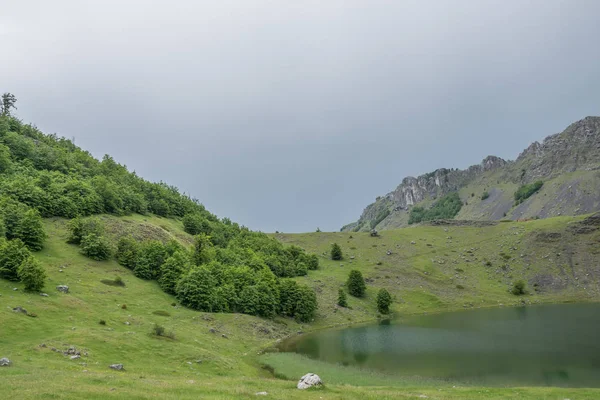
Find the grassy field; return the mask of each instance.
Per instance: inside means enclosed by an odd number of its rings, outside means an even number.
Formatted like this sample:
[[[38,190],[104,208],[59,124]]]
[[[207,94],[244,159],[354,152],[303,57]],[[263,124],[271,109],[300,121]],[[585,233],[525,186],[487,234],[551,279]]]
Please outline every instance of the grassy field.
[[[393,379],[373,373],[316,362],[295,355],[268,353],[261,356],[262,350],[281,339],[297,332],[371,320],[377,317],[374,298],[378,288],[386,287],[394,297],[392,309],[396,317],[408,314],[526,303],[597,301],[600,297],[598,270],[600,233],[575,234],[571,228],[584,218],[566,218],[502,223],[489,227],[465,226],[425,226],[385,232],[374,238],[365,233],[318,233],[274,236],[287,243],[295,244],[322,255],[320,269],[298,279],[315,288],[320,305],[317,318],[313,323],[301,325],[289,319],[266,320],[239,314],[211,314],[192,311],[179,306],[173,297],[162,292],[155,283],[141,280],[113,261],[95,262],[80,255],[78,247],[66,244],[65,220],[47,220],[45,229],[49,235],[45,249],[37,254],[48,274],[47,297],[23,292],[21,284],[0,279],[0,357],[8,357],[14,364],[8,368],[0,368],[0,386],[3,397],[19,399],[62,398],[155,398],[174,399],[197,398],[255,398],[257,392],[266,391],[271,399],[359,399],[403,398],[460,399],[500,398],[529,399],[600,398],[600,391],[589,389],[533,388],[512,389],[463,387],[421,379]],[[174,237],[187,244],[191,238],[184,233],[180,222],[156,217],[131,216],[119,218],[104,216],[110,236],[132,231],[141,237]],[[336,307],[337,290],[344,282],[350,269],[360,269],[368,280],[367,296],[362,300],[349,297],[350,309]],[[295,389],[296,380],[306,372],[317,372],[326,383],[325,389],[305,391]],[[521,278],[530,281],[530,296],[516,297],[508,292],[513,281]],[[340,243],[346,258],[340,262],[328,260],[327,253],[332,242]],[[154,324],[159,324],[175,334],[174,340],[151,335]],[[83,355],[77,360],[61,353],[74,345]],[[12,311],[17,305],[38,316],[32,317]],[[61,284],[69,285],[70,294],[61,294],[54,288]],[[118,275],[126,282],[124,287],[108,284]],[[108,365],[123,362],[125,371],[110,370]]]

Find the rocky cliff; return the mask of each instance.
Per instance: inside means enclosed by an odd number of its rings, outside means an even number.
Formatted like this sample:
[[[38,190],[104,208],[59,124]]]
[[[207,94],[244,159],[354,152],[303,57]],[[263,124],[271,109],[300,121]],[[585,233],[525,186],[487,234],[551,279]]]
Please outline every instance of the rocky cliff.
[[[505,218],[545,217],[563,214],[579,214],[600,210],[600,185],[600,117],[588,117],[570,125],[564,132],[547,137],[541,142],[533,143],[519,155],[515,161],[506,161],[496,156],[488,156],[481,163],[463,170],[443,168],[417,177],[406,177],[396,189],[366,207],[358,221],[344,226],[342,230],[366,230],[376,227],[382,229],[399,227],[407,225],[410,208],[415,205],[427,206],[440,197],[451,192],[459,192],[465,204],[457,218],[481,220],[494,220]],[[513,193],[522,185],[541,179],[546,183],[540,194],[514,208]],[[483,191],[490,196],[481,200]]]

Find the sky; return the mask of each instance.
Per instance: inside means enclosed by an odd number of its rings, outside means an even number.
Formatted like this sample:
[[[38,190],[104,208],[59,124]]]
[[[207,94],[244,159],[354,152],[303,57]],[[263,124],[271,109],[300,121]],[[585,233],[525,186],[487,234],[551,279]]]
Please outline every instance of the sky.
[[[0,0],[0,91],[17,95],[17,116],[45,131],[69,138],[98,158],[108,153],[147,180],[169,182],[199,200],[215,214],[265,232],[337,231],[344,224],[357,220],[365,206],[394,189],[405,176],[414,176],[441,168],[465,168],[492,154],[512,160],[530,143],[563,130],[567,125],[588,115],[600,115],[600,1],[592,0],[405,0],[305,0],[293,1],[271,0],[168,1]]]

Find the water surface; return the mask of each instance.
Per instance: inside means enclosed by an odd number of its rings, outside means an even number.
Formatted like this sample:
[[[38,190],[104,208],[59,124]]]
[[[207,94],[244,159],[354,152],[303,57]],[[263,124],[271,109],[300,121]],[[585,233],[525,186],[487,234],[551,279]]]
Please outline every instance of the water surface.
[[[410,317],[403,320],[313,333],[301,336],[282,345],[282,350],[304,354],[323,361],[377,370],[398,376],[418,376],[478,384],[506,386],[522,385],[580,387],[600,387],[600,304],[566,304],[512,308],[486,309]]]

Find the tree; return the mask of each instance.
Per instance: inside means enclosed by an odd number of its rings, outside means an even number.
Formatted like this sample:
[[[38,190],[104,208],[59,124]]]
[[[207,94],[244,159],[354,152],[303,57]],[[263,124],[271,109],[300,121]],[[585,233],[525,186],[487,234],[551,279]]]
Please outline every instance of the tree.
[[[386,289],[382,288],[383,289],[380,289],[377,295],[377,307],[379,312],[383,314],[388,314],[389,312],[389,308],[392,302],[392,298],[390,294]]]
[[[337,302],[338,306],[342,307],[346,307],[348,306],[346,293],[345,292],[341,287],[338,292],[338,300]]]
[[[92,233],[83,237],[81,241],[81,245],[82,253],[86,256],[94,260],[100,261],[107,260],[112,256],[112,250],[109,243],[105,238],[94,233]]]
[[[31,251],[40,251],[43,247],[43,243],[46,237],[44,230],[42,218],[37,210],[31,209],[26,211],[17,228],[16,236],[24,242]]]
[[[300,322],[308,322],[314,318],[314,314],[317,308],[317,302],[315,292],[306,285],[301,285],[294,281],[289,279],[282,279],[280,282],[280,313],[284,315],[293,317]]]
[[[203,266],[199,267],[195,267],[182,277],[176,285],[176,297],[183,305],[197,310],[203,311],[212,312],[215,307],[215,281],[208,268]]]
[[[16,97],[12,94],[7,92],[2,95],[2,104],[0,105],[1,109],[0,111],[0,115],[5,116],[10,116],[11,114],[11,109],[17,109],[15,105],[17,101]]]
[[[155,279],[159,276],[160,268],[167,257],[165,246],[160,242],[156,240],[145,242],[140,250],[137,263],[133,271],[134,275],[142,279],[150,280]]]
[[[348,290],[351,295],[357,297],[363,297],[366,289],[366,285],[363,277],[360,271],[356,270],[352,270],[349,274],[349,279],[348,277],[347,284]]]
[[[209,264],[215,257],[215,251],[211,242],[210,237],[203,233],[194,236],[194,246],[193,261],[195,265]]]
[[[15,281],[19,281],[18,273],[18,269],[23,262],[29,257],[31,256],[31,253],[24,243],[19,239],[8,240],[8,241],[0,239],[0,277],[8,280]]]
[[[80,217],[77,217],[68,222],[69,236],[66,242],[73,244],[80,244],[84,236],[91,234],[95,234],[97,236],[102,236],[104,230],[104,226],[101,220],[95,217],[91,218],[84,219]]]
[[[0,144],[0,173],[6,172],[10,167],[12,163],[11,160],[11,154],[10,149],[6,146],[2,144]]]
[[[18,269],[18,275],[19,279],[23,282],[26,291],[35,292],[39,292],[44,286],[45,282],[46,274],[44,270],[39,261],[30,255],[21,264]]]
[[[331,259],[334,260],[342,260],[343,256],[341,248],[337,243],[333,243],[331,247]]]
[[[166,259],[164,263],[160,267],[160,275],[158,282],[162,290],[170,294],[176,294],[176,285],[182,275],[190,269],[191,264],[186,253],[183,251],[176,251],[173,255]]]
[[[119,264],[129,269],[133,270],[137,263],[140,251],[140,247],[137,241],[133,237],[129,236],[125,236],[120,238],[117,246],[116,258]]]

